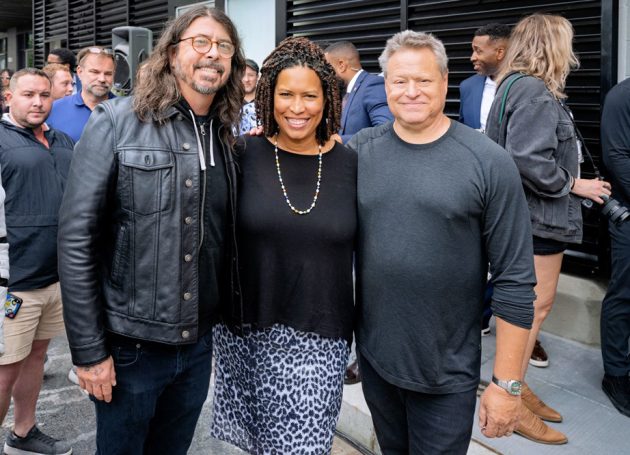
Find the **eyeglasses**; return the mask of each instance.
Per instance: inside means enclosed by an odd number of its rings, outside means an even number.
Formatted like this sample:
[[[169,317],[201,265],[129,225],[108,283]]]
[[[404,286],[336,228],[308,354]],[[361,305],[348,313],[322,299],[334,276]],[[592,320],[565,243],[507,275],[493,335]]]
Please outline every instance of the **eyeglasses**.
[[[178,43],[187,40],[191,40],[192,47],[197,53],[204,54],[208,53],[210,51],[214,44],[217,44],[218,53],[225,58],[229,58],[233,56],[235,52],[235,46],[231,43],[227,41],[215,41],[208,38],[204,36],[196,36],[194,37],[183,38],[176,42]]]

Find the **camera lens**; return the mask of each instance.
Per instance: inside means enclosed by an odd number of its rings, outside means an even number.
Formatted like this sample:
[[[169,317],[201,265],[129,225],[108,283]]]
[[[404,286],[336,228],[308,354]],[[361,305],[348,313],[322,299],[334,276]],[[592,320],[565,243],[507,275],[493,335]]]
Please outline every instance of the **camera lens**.
[[[627,220],[630,216],[630,211],[625,207],[618,201],[614,199],[607,197],[601,197],[606,201],[601,211],[603,215],[609,218],[611,222],[617,225],[620,225]]]

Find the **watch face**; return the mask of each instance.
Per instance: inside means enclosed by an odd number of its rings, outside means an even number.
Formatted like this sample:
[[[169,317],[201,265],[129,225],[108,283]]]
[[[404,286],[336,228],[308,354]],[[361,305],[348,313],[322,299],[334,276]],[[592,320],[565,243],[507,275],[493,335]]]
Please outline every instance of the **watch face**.
[[[521,393],[521,383],[518,381],[510,381],[509,388],[509,392],[514,395],[520,395]]]

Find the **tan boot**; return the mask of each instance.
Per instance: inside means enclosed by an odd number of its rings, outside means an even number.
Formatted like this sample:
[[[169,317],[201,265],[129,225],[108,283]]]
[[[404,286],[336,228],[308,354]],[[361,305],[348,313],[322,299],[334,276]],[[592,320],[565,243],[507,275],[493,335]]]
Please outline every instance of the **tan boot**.
[[[521,413],[519,422],[514,432],[526,438],[538,443],[557,445],[568,443],[567,437],[562,433],[548,426],[530,410],[525,406],[521,404]]]
[[[521,396],[523,404],[528,408],[537,416],[543,420],[551,422],[562,422],[563,418],[559,413],[547,405],[523,382]]]

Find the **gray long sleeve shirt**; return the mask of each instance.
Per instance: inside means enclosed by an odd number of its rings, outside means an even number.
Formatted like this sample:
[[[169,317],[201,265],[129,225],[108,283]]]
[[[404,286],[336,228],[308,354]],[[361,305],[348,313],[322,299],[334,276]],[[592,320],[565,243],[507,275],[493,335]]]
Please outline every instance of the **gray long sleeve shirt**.
[[[359,350],[384,379],[396,386],[425,393],[455,393],[474,389],[479,383],[482,300],[489,262],[495,287],[492,307],[495,315],[515,325],[529,329],[532,323],[535,277],[533,263],[532,237],[528,211],[517,168],[508,153],[485,136],[457,122],[453,122],[446,134],[432,143],[419,145],[406,143],[396,135],[391,123],[363,130],[347,144],[358,152],[358,195],[359,239],[357,259],[357,339]]]

